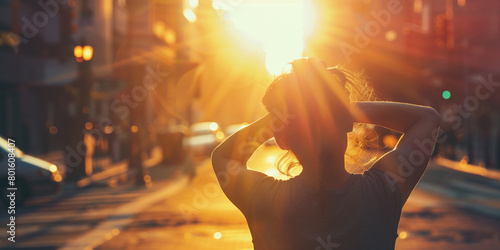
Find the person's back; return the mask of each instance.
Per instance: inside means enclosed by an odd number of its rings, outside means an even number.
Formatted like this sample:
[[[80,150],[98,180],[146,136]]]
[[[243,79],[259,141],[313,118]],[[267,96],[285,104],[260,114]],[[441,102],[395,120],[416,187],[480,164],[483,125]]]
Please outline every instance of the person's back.
[[[352,250],[379,249],[394,249],[401,209],[423,174],[433,151],[440,122],[440,116],[433,108],[403,103],[371,101],[365,101],[371,94],[363,80],[346,71],[335,68],[329,68],[311,57],[292,61],[293,72],[280,76],[271,84],[262,100],[269,113],[257,121],[233,134],[213,151],[212,164],[224,193],[246,217],[253,239],[255,249],[348,249]],[[247,161],[257,148],[271,137],[275,138],[277,145],[299,161],[277,167],[280,172],[290,175],[291,170],[298,164],[302,170],[298,176],[287,181],[279,181],[246,167]],[[379,158],[366,162],[361,153],[366,151],[366,134],[362,133],[365,124],[375,124],[402,133],[396,147]],[[371,169],[361,175],[350,174],[346,169],[347,165],[356,167],[371,165]]]
[[[256,183],[248,198],[248,207],[246,216],[252,235],[255,249],[393,249],[397,235],[397,228],[402,207],[401,196],[397,186],[393,186],[383,171],[372,169],[362,174],[352,175],[342,189],[334,191],[319,191],[310,186],[299,176],[286,181],[276,180],[270,176]]]

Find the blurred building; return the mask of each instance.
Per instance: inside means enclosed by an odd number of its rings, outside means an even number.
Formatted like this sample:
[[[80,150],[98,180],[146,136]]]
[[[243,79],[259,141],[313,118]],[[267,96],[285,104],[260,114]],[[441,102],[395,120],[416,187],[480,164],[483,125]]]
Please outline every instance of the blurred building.
[[[73,136],[83,139],[82,128],[74,127],[70,120],[85,113],[89,122],[97,124],[103,117],[114,118],[109,106],[118,91],[125,89],[126,83],[124,78],[117,77],[114,65],[115,59],[126,37],[127,25],[125,5],[126,1],[122,0],[44,1],[6,0],[0,2],[0,58],[2,66],[0,68],[0,122],[0,134],[18,139],[16,145],[30,153],[45,153],[57,150],[63,150],[67,144],[67,138]],[[88,64],[90,68],[84,84],[81,78],[81,68],[74,54],[74,46],[87,46],[93,47],[93,53]],[[81,84],[88,85],[88,108],[82,111],[77,100],[82,97]]]
[[[39,153],[56,148],[63,143],[62,136],[65,132],[64,122],[68,113],[68,98],[65,87],[76,79],[77,73],[76,62],[72,54],[74,38],[77,31],[75,25],[77,21],[72,8],[66,5],[61,5],[53,0],[53,4],[39,5],[36,1],[6,0],[0,2],[0,90],[0,134],[16,139],[16,145],[29,152]]]
[[[472,163],[500,169],[500,118],[500,112],[495,108],[500,105],[499,87],[491,82],[500,82],[500,70],[497,66],[500,62],[500,2],[483,1],[449,0],[436,1],[430,0],[399,1],[389,0],[362,0],[322,3],[329,6],[323,9],[335,10],[334,4],[341,9],[324,18],[331,21],[324,23],[339,30],[336,37],[331,38],[332,43],[323,47],[329,47],[335,60],[342,62],[351,69],[364,68],[373,83],[383,98],[399,101],[404,101],[433,106],[443,114],[443,130],[448,139],[438,146],[441,154],[456,160],[464,159]],[[324,30],[333,30],[323,26]],[[333,13],[325,11],[324,15]],[[339,24],[338,20],[346,20]]]

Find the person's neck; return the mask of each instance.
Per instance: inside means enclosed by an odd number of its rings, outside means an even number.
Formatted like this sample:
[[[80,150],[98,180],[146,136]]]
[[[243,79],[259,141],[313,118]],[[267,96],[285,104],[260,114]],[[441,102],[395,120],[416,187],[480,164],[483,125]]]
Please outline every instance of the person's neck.
[[[337,190],[341,189],[348,180],[351,174],[346,171],[345,168],[344,153],[340,154],[341,153],[332,153],[328,159],[328,162],[324,162],[320,163],[315,159],[307,157],[299,160],[303,168],[301,175],[306,182],[311,186],[319,190],[322,184],[326,190]]]

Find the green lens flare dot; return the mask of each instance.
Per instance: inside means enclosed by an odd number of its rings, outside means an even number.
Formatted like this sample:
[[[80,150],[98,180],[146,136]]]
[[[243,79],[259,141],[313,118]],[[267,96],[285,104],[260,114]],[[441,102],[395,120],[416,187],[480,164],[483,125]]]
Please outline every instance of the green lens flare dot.
[[[450,91],[447,90],[443,91],[442,96],[442,97],[447,100],[448,99],[452,96],[451,95]]]

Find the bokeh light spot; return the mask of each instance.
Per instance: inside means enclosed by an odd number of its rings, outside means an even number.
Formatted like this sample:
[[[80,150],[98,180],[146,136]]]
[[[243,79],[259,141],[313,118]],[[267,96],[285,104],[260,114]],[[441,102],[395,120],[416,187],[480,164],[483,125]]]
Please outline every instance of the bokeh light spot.
[[[211,124],[210,122],[209,128],[213,131],[217,130],[219,126],[218,125],[217,123],[213,122]]]
[[[385,39],[388,41],[393,41],[397,38],[397,34],[394,30],[390,30],[386,32],[385,35]]]
[[[137,128],[139,127],[134,125],[132,126],[131,127],[131,132],[133,133],[137,133],[139,128]]]
[[[447,90],[445,90],[444,92],[443,90],[442,97],[446,100],[450,99],[451,95],[451,92]]]
[[[395,135],[389,134],[390,135],[385,135],[383,138],[383,142],[386,147],[391,148],[391,149],[395,147],[398,141],[398,139]]]
[[[219,239],[223,236],[222,235],[220,232],[215,232],[214,234],[214,238],[218,240]]]
[[[55,126],[50,126],[49,130],[50,134],[54,135],[58,133],[58,128]]]
[[[91,130],[93,128],[93,124],[90,122],[86,122],[85,125],[85,127],[87,130]]]
[[[401,233],[400,231],[399,238],[400,239],[406,239],[408,237],[408,233],[404,231],[402,231]]]

